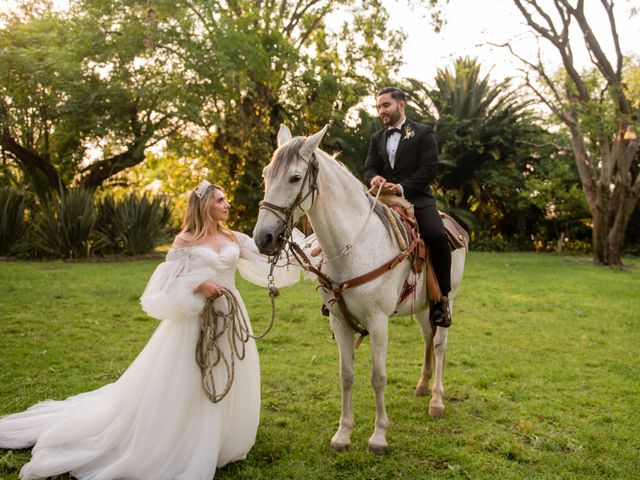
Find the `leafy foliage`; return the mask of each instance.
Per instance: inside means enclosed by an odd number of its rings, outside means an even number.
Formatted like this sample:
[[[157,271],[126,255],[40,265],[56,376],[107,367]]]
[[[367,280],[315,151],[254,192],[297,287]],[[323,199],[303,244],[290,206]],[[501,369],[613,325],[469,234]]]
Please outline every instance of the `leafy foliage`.
[[[146,147],[167,135],[176,125],[176,105],[182,102],[179,74],[170,64],[149,54],[141,38],[140,12],[131,11],[116,26],[106,18],[75,10],[63,13],[45,8],[35,16],[18,11],[6,17],[6,27],[0,30],[0,68],[2,72],[0,106],[0,147],[25,171],[35,191],[42,196],[75,182],[94,189],[113,174],[141,161]],[[87,167],[84,162],[90,154],[95,158]],[[28,2],[37,5],[47,2]]]
[[[397,69],[402,33],[386,28],[386,11],[381,3],[356,0],[320,0],[261,2],[242,0],[229,4],[202,0],[169,2],[156,1],[141,5],[122,0],[79,0],[63,13],[49,9],[46,0],[33,0],[5,18],[5,27],[0,29],[0,124],[2,128],[0,147],[24,172],[40,196],[74,184],[94,188],[143,161],[149,147],[164,141],[171,156],[205,159],[217,183],[222,184],[235,203],[233,223],[245,231],[253,222],[260,194],[261,171],[275,147],[275,135],[281,122],[286,122],[297,132],[306,133],[343,118],[347,110]],[[338,23],[338,13],[349,19]]]
[[[171,211],[167,199],[163,197],[150,197],[145,194],[130,193],[117,201],[112,195],[106,196],[98,203],[98,217],[96,229],[105,240],[105,246],[101,251],[106,252],[123,252],[129,255],[148,253],[158,244],[166,240],[167,234],[167,226],[171,219]]]
[[[535,162],[537,140],[543,132],[536,124],[536,119],[515,89],[511,88],[508,79],[494,84],[489,77],[481,75],[481,66],[475,59],[457,58],[451,68],[440,69],[435,80],[436,88],[431,88],[416,80],[410,80],[407,89],[411,93],[409,115],[434,125],[440,149],[440,173],[438,183],[441,190],[440,200],[447,204],[444,208],[456,208],[473,214],[480,229],[510,237],[528,231],[532,218],[531,204],[527,201],[514,201],[514,192],[523,191],[526,172]]]
[[[338,159],[345,164],[356,177],[362,180],[363,169],[363,165],[368,153],[369,144],[371,135],[382,126],[380,121],[377,117],[370,115],[364,108],[357,111],[358,118],[351,122],[343,120],[336,123],[335,127],[329,130],[323,141],[324,149],[330,152],[335,151],[339,153]]]
[[[92,234],[97,218],[93,202],[93,192],[80,188],[74,188],[63,192],[58,196],[53,196],[42,202],[33,223],[29,238],[34,250],[41,252],[46,256],[60,258],[85,258],[91,255],[93,246]]]
[[[29,205],[29,199],[27,194],[23,191],[17,190],[11,187],[4,186],[0,186],[0,255],[8,255],[12,250],[17,241],[25,234],[27,226],[27,209]]]
[[[70,259],[85,258],[96,255],[124,253],[128,255],[144,254],[153,250],[156,245],[166,241],[171,217],[171,208],[167,197],[130,193],[119,198],[109,193],[96,201],[93,191],[80,188],[71,188],[55,196],[50,196],[29,208],[29,220],[20,227],[24,234],[10,251],[20,258],[59,258]],[[5,188],[1,189],[0,200],[4,199]]]
[[[543,214],[538,223],[538,227],[535,237],[540,249],[547,249],[550,242],[556,241],[552,248],[560,252],[564,249],[582,251],[584,242],[588,243],[590,232],[588,227],[590,216],[587,204],[580,186],[578,174],[573,163],[570,146],[558,144],[556,149],[546,149],[545,154],[536,162],[535,167],[527,176],[524,190],[519,193],[523,201],[532,202]],[[567,137],[555,135],[555,141],[562,141]]]

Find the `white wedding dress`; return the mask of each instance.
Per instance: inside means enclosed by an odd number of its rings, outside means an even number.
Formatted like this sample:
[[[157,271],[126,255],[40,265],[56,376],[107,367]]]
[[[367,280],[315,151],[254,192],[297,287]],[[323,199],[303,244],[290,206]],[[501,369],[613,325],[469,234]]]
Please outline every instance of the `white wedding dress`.
[[[153,274],[141,298],[143,311],[162,321],[142,351],[118,380],[97,390],[77,395],[62,401],[43,401],[22,412],[0,418],[0,447],[13,449],[33,446],[31,460],[20,471],[21,479],[37,479],[69,472],[78,479],[207,480],[213,478],[217,466],[245,458],[255,441],[260,409],[260,374],[257,350],[253,338],[247,343],[245,360],[235,361],[235,379],[227,396],[215,405],[206,397],[201,382],[201,374],[195,360],[195,350],[200,331],[199,315],[205,303],[204,295],[192,293],[202,281],[213,281],[233,292],[246,315],[246,309],[235,286],[236,267],[248,281],[265,286],[269,265],[249,236],[237,233],[238,243],[230,243],[217,252],[206,246],[172,249]],[[276,283],[283,287],[300,279],[300,268],[276,268]],[[224,386],[226,373],[218,370],[214,377]]]

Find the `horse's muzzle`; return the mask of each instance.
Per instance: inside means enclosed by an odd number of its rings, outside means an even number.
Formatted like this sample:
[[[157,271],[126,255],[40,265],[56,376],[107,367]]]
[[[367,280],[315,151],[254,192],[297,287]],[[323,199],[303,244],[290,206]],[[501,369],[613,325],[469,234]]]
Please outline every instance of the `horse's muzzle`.
[[[275,255],[279,253],[284,246],[284,229],[281,229],[277,232],[264,230],[255,228],[254,233],[254,241],[256,244],[260,253],[268,255]]]

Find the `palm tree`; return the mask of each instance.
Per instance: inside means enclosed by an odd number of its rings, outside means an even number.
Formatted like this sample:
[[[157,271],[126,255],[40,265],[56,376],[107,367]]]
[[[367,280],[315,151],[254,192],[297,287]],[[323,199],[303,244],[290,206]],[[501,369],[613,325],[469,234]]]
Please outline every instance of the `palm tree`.
[[[417,80],[409,80],[408,91],[410,95],[410,116],[434,125],[440,148],[440,166],[439,186],[451,205],[474,213],[481,225],[494,225],[503,218],[510,207],[509,203],[510,193],[523,185],[525,164],[531,162],[532,148],[526,140],[539,132],[528,106],[530,102],[522,101],[518,92],[510,87],[510,78],[493,85],[488,75],[481,76],[481,67],[477,60],[466,57],[456,59],[452,68],[439,69],[435,79],[435,88],[431,89]],[[506,220],[513,222],[513,214]]]

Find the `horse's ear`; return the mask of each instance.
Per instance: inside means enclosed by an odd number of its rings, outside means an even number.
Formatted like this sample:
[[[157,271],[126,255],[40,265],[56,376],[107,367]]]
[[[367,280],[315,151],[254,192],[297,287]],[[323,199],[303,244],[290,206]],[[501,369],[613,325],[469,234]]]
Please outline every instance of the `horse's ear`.
[[[280,128],[277,137],[277,142],[278,148],[288,142],[292,139],[292,135],[289,129],[286,125],[282,124],[281,123]]]
[[[300,150],[300,154],[304,159],[308,160],[311,156],[311,155],[319,146],[330,125],[328,123],[322,130],[315,134],[307,138],[305,142],[302,146]]]

